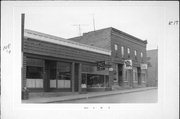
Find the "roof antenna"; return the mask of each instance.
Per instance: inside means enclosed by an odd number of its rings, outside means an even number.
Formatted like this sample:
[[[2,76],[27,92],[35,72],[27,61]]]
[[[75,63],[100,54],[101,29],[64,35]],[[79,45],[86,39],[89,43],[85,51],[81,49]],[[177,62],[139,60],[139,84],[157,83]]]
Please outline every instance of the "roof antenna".
[[[93,26],[95,32],[95,24],[94,13],[93,15]]]
[[[82,35],[81,30],[81,26],[88,26],[85,24],[75,24],[72,26],[77,26],[79,30],[79,36],[81,36]]]

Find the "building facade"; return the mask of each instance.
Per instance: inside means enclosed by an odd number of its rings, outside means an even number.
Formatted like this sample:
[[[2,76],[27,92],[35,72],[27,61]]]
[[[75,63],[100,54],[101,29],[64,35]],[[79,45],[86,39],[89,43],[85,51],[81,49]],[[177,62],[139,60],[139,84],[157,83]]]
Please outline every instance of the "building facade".
[[[25,30],[24,34],[23,51],[23,69],[22,88],[27,87],[31,91],[41,91],[48,92],[57,91],[61,91],[80,92],[83,87],[88,89],[89,91],[98,89],[101,90],[108,90],[110,87],[109,82],[109,71],[107,67],[105,70],[98,71],[96,65],[98,61],[103,61],[110,62],[110,51],[95,47],[89,46],[75,42],[52,36],[34,31],[29,30]]]
[[[71,38],[68,40],[70,40],[93,46],[99,47],[111,51],[111,59],[110,57],[111,62],[111,66],[113,70],[110,74],[111,84],[112,86],[121,87],[141,87],[146,85],[147,79],[147,72],[146,51],[147,40],[144,41],[133,36],[123,32],[114,28],[110,27],[111,28],[107,28],[99,30],[86,33],[82,34],[84,35],[80,37]],[[126,60],[130,60],[132,62],[132,66],[128,69],[124,64]]]
[[[158,49],[152,49],[154,50],[149,50],[147,51],[147,55],[148,69],[148,75],[147,86],[157,86],[158,84]]]
[[[34,31],[30,30],[25,30],[24,34],[23,47],[23,59],[22,82],[22,88],[27,87],[30,91],[57,92],[55,91],[81,92],[84,87],[88,91],[101,91],[112,90],[116,88],[125,88],[142,87],[146,85],[147,79],[147,68],[143,68],[143,65],[146,65],[146,47],[147,41],[143,41],[135,37],[114,28],[107,28],[104,29],[86,33],[82,36],[69,39],[65,39]],[[127,66],[126,61],[130,61],[130,66]]]

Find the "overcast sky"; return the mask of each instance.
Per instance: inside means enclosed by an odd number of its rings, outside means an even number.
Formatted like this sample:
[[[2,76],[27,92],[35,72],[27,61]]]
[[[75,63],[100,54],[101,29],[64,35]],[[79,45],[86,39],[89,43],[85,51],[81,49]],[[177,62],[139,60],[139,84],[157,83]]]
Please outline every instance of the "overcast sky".
[[[83,33],[94,30],[93,25],[93,16],[94,14],[95,28],[96,30],[108,27],[113,27],[120,30],[132,35],[143,40],[147,40],[148,42],[147,49],[156,49],[158,45],[158,41],[163,39],[164,31],[164,26],[165,16],[164,18],[165,13],[164,9],[160,3],[152,5],[146,4],[129,4],[98,4],[94,5],[85,4],[67,5],[63,7],[54,6],[46,7],[33,7],[28,10],[25,14],[25,28],[38,31],[57,36],[64,38],[69,38],[74,37],[79,35],[79,32]],[[81,32],[79,29],[78,24],[80,24]]]

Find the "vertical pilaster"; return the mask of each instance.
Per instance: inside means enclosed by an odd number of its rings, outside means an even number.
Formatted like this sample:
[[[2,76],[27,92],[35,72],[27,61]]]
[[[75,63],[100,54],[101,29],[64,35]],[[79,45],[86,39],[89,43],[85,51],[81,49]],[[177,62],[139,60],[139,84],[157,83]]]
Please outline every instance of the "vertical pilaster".
[[[123,63],[122,74],[123,86],[125,85],[125,81],[124,83],[126,76],[126,71]]]
[[[27,66],[26,68],[27,64],[27,57],[24,55],[22,59],[23,59],[23,63],[22,72],[22,90],[25,86],[26,88],[26,74]]]
[[[75,68],[75,64],[76,63],[72,62],[71,69],[71,86],[72,92],[76,91],[74,90],[75,86],[75,79],[74,81],[75,77],[75,71],[74,73]]]
[[[79,68],[78,73],[78,77],[79,85],[79,89],[78,90],[80,94],[82,90],[81,89],[81,83],[82,79],[81,72],[82,64],[80,62],[79,65],[78,70]]]
[[[109,74],[109,88],[111,88],[112,89],[114,77],[114,72],[115,70],[114,63],[111,63],[111,68],[114,70],[111,71],[110,69]]]
[[[46,79],[45,74],[46,76],[45,65],[45,60],[43,60],[43,70],[42,74],[43,78],[43,91],[45,87],[44,86],[45,81]]]
[[[106,75],[103,75],[104,81],[103,79],[104,82],[103,84],[105,88],[106,86]]]

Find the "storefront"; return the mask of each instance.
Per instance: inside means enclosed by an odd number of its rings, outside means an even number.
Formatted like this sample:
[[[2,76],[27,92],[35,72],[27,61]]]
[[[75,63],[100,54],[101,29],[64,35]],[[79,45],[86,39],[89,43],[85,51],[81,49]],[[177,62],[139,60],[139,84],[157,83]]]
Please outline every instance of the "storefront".
[[[26,76],[26,87],[32,91],[43,91],[47,92],[54,91],[78,91],[79,86],[81,86],[81,88],[87,88],[87,91],[105,91],[109,86],[109,72],[108,68],[102,71],[98,71],[95,63],[82,63],[81,68],[79,68],[78,63],[73,63],[73,61],[66,62],[64,61],[58,61],[52,60],[42,59],[27,57]],[[81,75],[81,82],[79,85],[78,81],[80,78]],[[81,69],[80,73],[79,69]]]
[[[29,30],[26,30],[25,33],[24,46],[23,65],[23,69],[22,88],[26,87],[32,91],[41,91],[45,92],[62,91],[77,92],[81,92],[84,87],[89,91],[100,91],[111,90],[113,85],[116,85],[123,88],[127,86],[128,87],[132,87],[141,86],[146,83],[147,75],[146,69],[142,69],[140,64],[136,61],[137,62],[132,61],[132,68],[128,69],[125,67],[124,62],[125,59],[119,58],[113,59],[111,50],[102,49],[97,47],[87,45],[51,36],[41,33]],[[102,70],[97,70],[97,62],[102,61],[108,62],[109,66]]]
[[[89,46],[84,46],[83,44],[79,44],[69,41],[64,40],[61,45],[61,40],[57,41],[53,41],[52,37],[45,34],[41,34],[33,31],[29,31],[25,34],[26,36],[24,41],[23,70],[22,88],[26,87],[32,92],[36,91],[47,92],[62,92],[66,91],[71,92],[81,92],[82,88],[86,88],[88,92],[89,91],[104,91],[110,87],[109,82],[109,72],[108,68],[104,68],[106,69],[98,72],[96,62],[99,61],[110,61],[110,53],[111,52]],[[49,36],[51,39],[47,39]]]
[[[134,67],[128,68],[123,64],[117,63],[116,63],[114,67],[114,71],[113,76],[114,74],[113,81],[113,85],[118,85],[118,86],[123,88],[124,86],[124,88],[129,87],[141,87],[146,83],[146,79],[147,73],[146,75],[146,70],[142,70],[140,69],[142,68],[137,65],[132,66]]]
[[[109,72],[108,68],[105,68],[105,70],[99,71],[98,72],[96,64],[92,65],[94,64],[82,64],[82,84],[85,84],[87,86],[87,90],[90,91],[103,91],[103,90],[105,91],[109,86]]]

